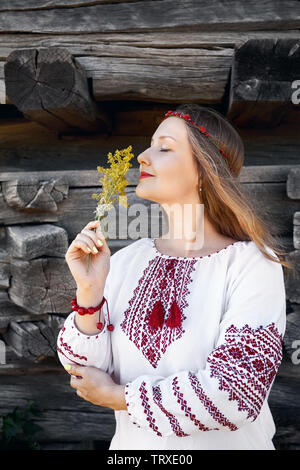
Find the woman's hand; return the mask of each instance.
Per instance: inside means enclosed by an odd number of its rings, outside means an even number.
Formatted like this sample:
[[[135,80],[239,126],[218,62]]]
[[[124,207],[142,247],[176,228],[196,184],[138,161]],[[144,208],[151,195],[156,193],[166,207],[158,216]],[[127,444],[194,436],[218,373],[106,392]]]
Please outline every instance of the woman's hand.
[[[100,221],[90,221],[77,235],[69,247],[66,253],[65,258],[73,277],[75,280],[78,286],[104,286],[110,267],[110,257],[111,253],[104,236],[101,230]],[[89,253],[91,256],[89,269],[86,273]],[[102,245],[97,244],[99,239]],[[96,231],[92,230],[96,227]],[[95,247],[97,251],[95,254]]]
[[[77,390],[77,395],[86,400],[96,405],[107,407],[117,410],[124,409],[122,410],[127,410],[124,390],[125,386],[116,384],[112,379],[109,374],[95,367],[89,366],[80,366],[72,364],[64,364],[65,368],[71,376],[70,385]]]

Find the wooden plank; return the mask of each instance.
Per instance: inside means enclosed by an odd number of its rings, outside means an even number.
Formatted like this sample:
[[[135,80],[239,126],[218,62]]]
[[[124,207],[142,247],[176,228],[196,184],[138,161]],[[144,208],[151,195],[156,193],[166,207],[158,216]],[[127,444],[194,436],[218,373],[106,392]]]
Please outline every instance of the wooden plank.
[[[110,408],[102,407],[91,404],[77,396],[74,390],[69,384],[70,380],[69,375],[65,372],[58,374],[45,373],[41,374],[13,376],[14,375],[1,375],[0,388],[1,403],[0,404],[0,414],[10,411],[16,406],[25,406],[28,400],[33,400],[43,412],[42,416],[35,421],[44,429],[37,437],[42,440],[69,441],[88,439],[97,440],[110,440],[114,434],[115,425],[114,412]],[[84,430],[77,424],[84,423]]]
[[[49,224],[37,224],[39,225],[19,226],[11,226],[7,228],[7,248],[11,256],[17,258],[21,258],[24,260],[28,260],[44,256],[55,257],[64,257],[68,247],[68,236],[65,230],[59,227]],[[0,264],[0,277],[1,275],[1,263]],[[1,276],[0,278],[0,286],[1,284]]]
[[[65,374],[49,374],[45,373],[35,375],[1,376],[0,387],[1,402],[0,407],[0,412],[12,410],[14,406],[24,406],[27,400],[34,400],[43,411],[43,415],[39,418],[38,422],[43,428],[43,432],[39,435],[39,439],[53,439],[59,441],[67,441],[87,439],[98,440],[110,440],[114,434],[115,424],[113,410],[93,405],[79,398],[69,384],[69,378]],[[275,420],[277,430],[276,437],[280,438],[280,444],[283,431],[287,428],[295,433],[296,439],[299,434],[300,411],[299,402],[297,398],[300,383],[299,379],[283,378],[276,377],[275,382],[271,390],[269,401],[270,408]],[[78,422],[85,422],[84,430],[78,426]]]
[[[98,101],[119,100],[138,100],[179,103],[184,102],[219,103],[222,99],[230,71],[232,51],[221,47],[216,50],[198,49],[182,48],[177,55],[164,55],[164,50],[159,51],[154,57],[147,52],[144,57],[126,57],[121,60],[117,57],[78,57],[78,61],[84,68],[88,77],[92,77],[93,94]]]
[[[99,179],[101,176],[97,170],[67,170],[57,171],[54,170],[50,171],[30,171],[30,177],[43,180],[58,179],[62,178],[66,180],[70,188],[90,187],[95,189],[98,185],[97,191],[98,193],[101,186]],[[291,169],[298,168],[300,169],[300,164],[298,165],[273,165],[249,166],[243,167],[239,178],[241,183],[282,183],[286,182]],[[29,177],[29,173],[25,171],[20,171],[16,172],[10,171],[2,171],[0,174],[0,182],[9,181],[19,178],[24,178]],[[126,174],[126,178],[129,182],[129,186],[136,186],[138,183],[139,174],[139,169],[135,168],[130,168]]]
[[[50,315],[47,319],[35,321],[19,322],[11,321],[8,329],[4,336],[5,342],[22,358],[38,362],[43,360],[47,357],[56,357],[56,344],[57,336],[63,324],[64,318],[56,316]]]
[[[295,265],[295,274],[292,275],[287,278],[286,286],[286,290],[287,298],[292,302],[296,304],[300,304],[300,250],[295,250],[289,253],[289,257]]]
[[[108,116],[97,105],[90,96],[88,81],[84,70],[66,48],[43,48],[39,49],[17,49],[10,54],[4,67],[6,93],[11,103],[15,105],[27,118],[36,121],[60,134],[65,133],[75,133],[79,131],[88,132],[100,132],[111,130],[111,122]]]
[[[4,11],[25,10],[29,9],[36,10],[44,9],[65,8],[63,7],[73,8],[85,6],[89,6],[97,4],[101,4],[110,3],[110,0],[98,0],[94,1],[90,0],[56,0],[58,1],[50,0],[29,0],[26,4],[21,0],[3,0],[1,4],[0,11]],[[132,2],[141,1],[139,0],[126,0],[127,3]],[[115,3],[120,3],[125,0],[114,0]]]
[[[14,11],[6,10],[4,15],[0,15],[0,31],[7,32],[62,33],[77,33],[119,31],[130,31],[134,32],[158,29],[174,29],[178,31],[196,29],[204,31],[216,30],[220,31],[226,29],[232,31],[259,30],[277,30],[299,28],[300,22],[300,5],[296,0],[286,0],[284,9],[280,3],[267,0],[262,3],[252,0],[247,1],[247,6],[236,0],[231,2],[230,8],[220,0],[214,0],[209,9],[205,1],[187,0],[163,0],[159,2],[140,1],[131,3],[101,4],[76,8],[63,8],[51,9],[51,16],[48,10],[24,10]],[[181,25],[187,25],[184,29]]]
[[[293,240],[294,248],[298,250],[300,249],[300,211],[294,213],[294,221],[293,236]]]
[[[287,193],[289,198],[294,199],[300,199],[300,169],[299,167],[297,168],[292,168],[289,173],[287,181]]]
[[[281,377],[277,376],[269,396],[269,404],[276,428],[276,433],[273,440],[276,449],[295,448],[300,449],[299,443],[300,441],[300,407],[299,396],[300,382],[299,378],[285,377]]]
[[[25,310],[21,307],[17,305],[10,301],[8,297],[6,298],[8,299],[0,301],[0,332],[3,333],[5,332],[10,322],[14,321],[18,322],[35,320],[40,319],[38,320],[46,319],[48,316],[47,312],[40,315],[33,314]]]
[[[232,59],[235,46],[239,46],[251,39],[274,39],[274,31],[265,30],[261,31],[250,30],[236,31],[223,30],[219,31],[198,31],[186,30],[183,35],[169,30],[163,31],[135,32],[134,35],[130,32],[117,33],[113,31],[85,34],[83,42],[78,34],[65,34],[62,30],[62,34],[56,35],[41,33],[37,35],[29,32],[25,35],[19,34],[1,34],[0,53],[0,60],[5,61],[10,53],[16,49],[51,47],[66,47],[74,57],[117,57],[121,59],[131,57],[142,58],[148,55],[154,60],[156,56],[168,57],[172,58],[180,55],[182,49],[189,49],[189,57],[205,51],[209,54],[219,50],[227,49],[230,54],[226,54],[228,61]],[[299,30],[282,30],[276,31],[276,38],[281,39],[295,38],[299,37]],[[183,62],[185,56],[181,54]]]
[[[137,160],[138,155],[150,146],[151,137],[162,120],[167,110],[166,105],[155,106],[143,103],[138,105],[120,103],[114,104],[110,102],[110,107],[114,123],[114,132],[110,136],[103,134],[92,136],[65,136],[59,139],[49,130],[35,123],[20,119],[10,120],[0,120],[0,155],[1,171],[25,171],[66,170],[73,168],[80,170],[94,169],[97,175],[96,167],[106,165],[108,152],[132,146],[135,157],[133,161],[134,169],[139,167]],[[271,129],[238,129],[245,146],[245,166],[299,165],[300,142],[299,137],[299,127],[295,125],[282,125],[275,131]]]
[[[243,127],[261,128],[265,126],[277,128],[281,122],[295,122],[300,121],[299,108],[292,103],[292,83],[297,80],[300,74],[300,41],[299,36],[292,39],[251,39],[241,46],[236,47],[234,57],[231,76],[229,106],[227,116],[236,126]]]
[[[12,302],[26,310],[30,313],[39,315],[45,313],[54,313],[61,314],[71,312],[70,300],[74,295],[76,288],[76,284],[64,258],[54,258],[39,258],[29,261],[25,261],[14,258],[11,259],[11,273],[12,275],[10,287],[8,291]]]
[[[60,203],[56,212],[38,215],[23,211],[20,213],[7,206],[4,200],[0,198],[0,206],[1,210],[0,223],[6,225],[37,222],[49,222],[56,223],[68,232],[69,241],[73,240],[85,224],[94,219],[96,206],[95,201],[92,197],[93,192],[99,192],[99,187],[90,188],[74,189],[69,190],[69,197]],[[274,235],[285,236],[290,236],[293,230],[293,215],[298,207],[298,202],[286,197],[286,183],[270,183],[256,184],[248,183],[243,186],[254,206],[273,227]],[[162,227],[161,223],[162,219],[160,207],[148,200],[141,201],[136,195],[135,187],[127,187],[125,191],[130,207],[128,211],[124,208],[116,206],[116,230],[114,234],[114,225],[110,226],[109,239],[114,240],[122,238],[126,239],[130,238],[127,232],[130,223],[136,219],[136,213],[131,211],[143,205],[145,211],[141,215],[141,221],[140,238],[151,236],[151,229],[154,233],[158,230],[157,236],[160,236]],[[159,212],[158,215],[151,213],[151,207]]]
[[[5,104],[6,104],[6,89],[4,77],[4,62],[1,62],[0,60],[0,105]]]

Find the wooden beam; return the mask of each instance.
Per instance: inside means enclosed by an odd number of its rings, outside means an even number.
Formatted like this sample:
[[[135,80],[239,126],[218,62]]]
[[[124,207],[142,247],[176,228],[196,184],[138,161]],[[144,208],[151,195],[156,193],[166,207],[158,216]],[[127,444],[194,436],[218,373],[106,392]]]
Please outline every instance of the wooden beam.
[[[65,372],[61,366],[62,373],[44,373],[28,375],[27,370],[23,371],[23,375],[1,375],[0,386],[0,394],[1,398],[0,407],[0,414],[5,414],[13,410],[15,406],[25,406],[28,400],[33,400],[42,411],[42,415],[35,421],[43,428],[38,437],[39,440],[51,440],[67,442],[77,440],[82,441],[83,439],[102,440],[111,440],[115,429],[115,424],[114,411],[109,408],[94,405],[78,397],[70,385],[70,376]],[[78,424],[84,422],[84,429]]]
[[[124,2],[118,3],[80,2],[76,1],[70,2],[63,8],[59,8],[59,1],[53,4],[54,8],[46,2],[39,2],[36,9],[32,0],[27,9],[20,8],[21,2],[16,1],[0,9],[4,14],[0,14],[0,32],[47,33],[73,33],[80,34],[117,31],[122,32],[129,31],[133,32],[157,30],[175,30],[183,33],[188,30],[201,31],[222,31],[269,30],[296,29],[300,27],[300,6],[298,0],[285,0],[284,9],[281,3],[268,0],[261,2],[254,0],[248,0],[246,4],[238,0],[230,1],[230,7],[221,0],[211,1],[209,9],[206,2],[202,0],[173,0]]]
[[[51,171],[29,171],[31,172],[21,171],[16,172],[10,171],[4,171],[0,172],[0,182],[6,182],[26,179],[30,177],[33,180],[52,180],[56,181],[62,179],[67,183],[70,189],[85,187],[93,187],[97,186],[101,187],[99,180],[100,174],[95,170],[65,170],[57,171],[53,170]],[[242,168],[239,178],[241,183],[286,183],[291,170],[300,169],[300,164],[298,165],[276,165],[246,166]],[[126,174],[126,178],[129,182],[129,186],[133,186],[137,185],[140,172],[138,168],[130,168]]]
[[[107,114],[100,110],[90,95],[87,78],[83,69],[66,49],[56,48],[47,48],[43,49],[21,49],[13,51],[8,57],[4,68],[6,93],[11,102],[23,113],[25,117],[45,126],[55,131],[59,134],[68,133],[75,133],[79,130],[85,132],[106,132],[111,130],[111,122]]]
[[[294,213],[294,223],[293,238],[294,248],[298,250],[300,250],[300,211],[298,211]]]
[[[300,200],[300,167],[296,167],[291,169],[288,175],[287,184],[287,193],[288,197],[292,199],[296,199]]]
[[[286,284],[286,293],[287,297],[290,301],[291,302],[296,304],[300,304],[300,250],[295,250],[289,253],[289,257],[295,265],[295,276],[293,272],[292,274],[288,276]]]
[[[11,321],[7,331],[4,335],[4,338],[7,344],[12,347],[15,352],[22,358],[34,361],[41,361],[48,357],[56,357],[56,342],[58,333],[63,324],[64,318],[50,315],[46,320],[41,320],[33,322],[21,322]]]
[[[66,314],[72,311],[69,299],[73,298],[76,290],[76,284],[72,275],[64,258],[52,258],[39,258],[28,261],[24,261],[16,258],[11,258],[11,283],[8,291],[11,301],[24,309],[29,313],[39,315],[45,313]]]
[[[0,105],[6,104],[6,90],[4,76],[4,62],[1,62],[0,60]]]
[[[235,50],[231,79],[229,108],[227,116],[237,127],[253,127],[257,128],[266,127],[273,128],[278,126],[282,122],[289,123],[300,122],[300,106],[293,102],[292,96],[294,92],[293,85],[300,76],[300,42],[299,35],[293,39],[274,39],[250,40]]]

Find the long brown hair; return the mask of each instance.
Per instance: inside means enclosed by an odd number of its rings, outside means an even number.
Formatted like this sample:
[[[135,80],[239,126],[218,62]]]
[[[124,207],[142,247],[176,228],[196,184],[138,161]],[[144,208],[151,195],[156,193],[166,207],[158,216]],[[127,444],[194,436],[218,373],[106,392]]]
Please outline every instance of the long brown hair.
[[[182,104],[176,108],[176,112],[188,114],[197,125],[205,127],[218,146],[217,147],[191,123],[183,120],[187,127],[188,137],[198,169],[200,189],[200,178],[202,191],[198,194],[204,206],[207,216],[218,232],[226,236],[239,240],[252,240],[267,259],[279,263],[287,269],[295,269],[294,263],[290,260],[285,260],[287,252],[283,250],[283,245],[271,233],[269,225],[265,220],[264,214],[260,215],[258,210],[250,200],[249,196],[243,189],[238,179],[244,162],[244,145],[240,136],[231,123],[216,110],[196,104]],[[231,171],[218,148],[225,152]],[[273,250],[276,256],[275,258],[266,250],[265,245]]]

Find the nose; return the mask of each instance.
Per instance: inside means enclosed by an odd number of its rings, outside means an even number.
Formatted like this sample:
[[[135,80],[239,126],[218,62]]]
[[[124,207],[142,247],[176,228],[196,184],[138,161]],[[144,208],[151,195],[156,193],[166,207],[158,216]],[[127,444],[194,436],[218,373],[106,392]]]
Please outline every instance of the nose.
[[[148,155],[146,150],[144,151],[138,155],[137,160],[139,164],[145,163],[145,165],[149,165],[151,164],[150,162],[149,155]]]

